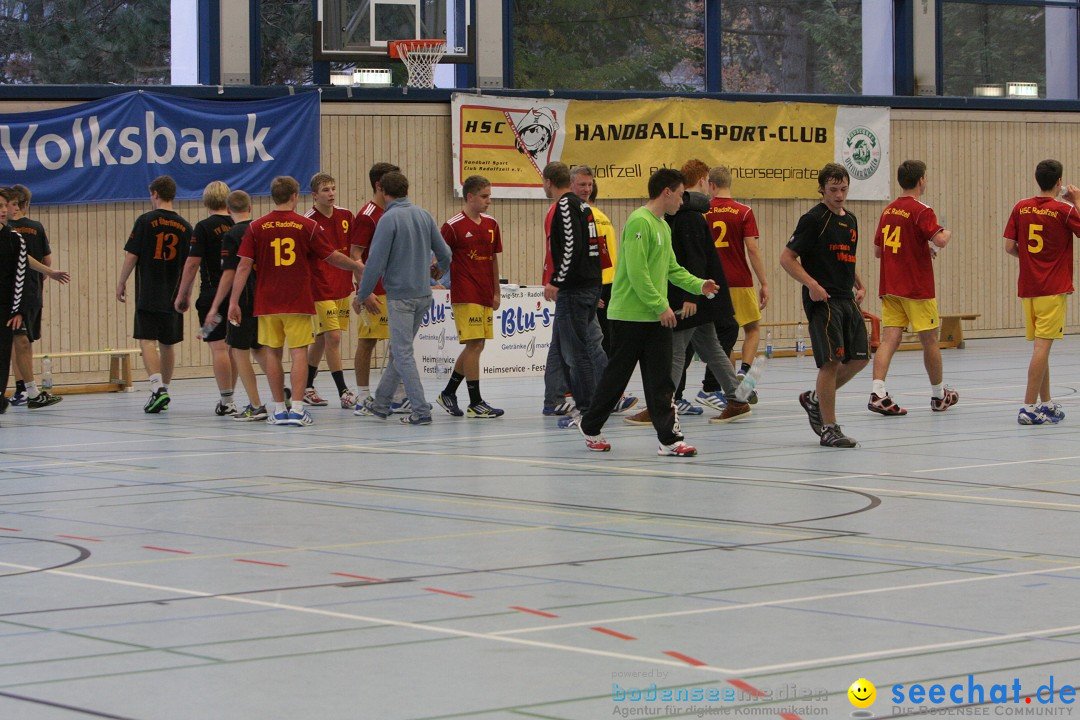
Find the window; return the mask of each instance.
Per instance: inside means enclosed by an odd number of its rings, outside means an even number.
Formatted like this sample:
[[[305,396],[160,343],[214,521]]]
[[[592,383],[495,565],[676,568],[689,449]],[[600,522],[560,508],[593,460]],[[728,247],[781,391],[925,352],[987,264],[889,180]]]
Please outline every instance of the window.
[[[1018,90],[1031,96],[1046,97],[1046,10],[1042,7],[970,3],[945,0],[942,6],[941,37],[943,77],[943,94],[958,96],[985,95],[1006,95],[1007,83],[1026,83]]]

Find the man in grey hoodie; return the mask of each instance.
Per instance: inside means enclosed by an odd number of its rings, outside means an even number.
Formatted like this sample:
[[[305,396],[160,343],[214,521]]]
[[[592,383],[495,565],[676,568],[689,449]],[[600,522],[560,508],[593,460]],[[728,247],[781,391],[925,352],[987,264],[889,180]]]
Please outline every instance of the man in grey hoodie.
[[[378,313],[378,304],[372,292],[381,277],[386,291],[390,350],[387,364],[373,397],[365,406],[376,416],[384,419],[389,416],[392,397],[399,381],[403,382],[413,413],[400,419],[403,424],[424,425],[431,423],[431,405],[426,401],[414,356],[413,343],[431,299],[432,252],[437,260],[437,275],[441,276],[450,267],[451,253],[431,215],[408,200],[408,179],[397,170],[383,175],[380,184],[388,203],[373,235],[368,259],[353,307],[358,314],[362,304],[369,312]]]

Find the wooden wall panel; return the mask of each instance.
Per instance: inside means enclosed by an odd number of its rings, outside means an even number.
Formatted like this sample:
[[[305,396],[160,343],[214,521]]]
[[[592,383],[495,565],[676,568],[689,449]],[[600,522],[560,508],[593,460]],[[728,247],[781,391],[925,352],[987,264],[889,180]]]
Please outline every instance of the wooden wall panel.
[[[1035,192],[1034,167],[1039,160],[1054,156],[1066,165],[1066,179],[1080,185],[1080,139],[1074,129],[1077,114],[1052,113],[893,110],[892,116],[892,166],[909,157],[928,162],[930,186],[925,198],[954,232],[953,244],[936,261],[941,312],[977,312],[982,315],[972,327],[972,336],[1015,336],[1024,332],[1019,303],[1015,296],[1017,262],[1002,251],[1002,231],[1014,202]],[[47,285],[44,337],[37,348],[38,356],[50,352],[131,347],[132,308],[114,300],[115,285],[123,255],[123,245],[135,217],[149,209],[149,203],[110,203],[84,206],[35,206],[31,214],[45,224],[53,244],[55,265],[73,272],[70,286]],[[430,211],[439,223],[457,212],[461,203],[452,192],[450,107],[442,104],[323,104],[321,125],[323,169],[337,177],[340,204],[357,211],[371,195],[366,172],[372,163],[385,160],[399,164],[410,179],[412,200]],[[792,321],[802,319],[800,287],[778,267],[779,254],[799,217],[814,201],[759,200],[752,203],[758,220],[771,297],[765,320]],[[513,283],[538,284],[544,255],[542,221],[548,202],[539,200],[496,200],[490,209],[503,226],[502,274]],[[877,266],[872,249],[873,233],[884,202],[850,202],[862,229],[858,270],[870,289],[866,308],[879,313]],[[177,376],[209,376],[211,358],[202,343],[190,339],[180,346]],[[66,381],[82,380],[87,372],[107,367],[101,359],[58,362],[55,371]],[[641,200],[605,200],[602,181],[598,203],[619,228]],[[199,202],[182,202],[176,208],[193,223],[207,214]],[[1069,303],[1069,332],[1080,330],[1080,299],[1073,295]],[[1,111],[39,109],[57,104],[0,103]],[[192,311],[187,319],[186,336],[194,339],[198,324]],[[270,210],[269,198],[255,198],[255,215]],[[342,353],[351,359],[355,341],[351,332]],[[791,330],[775,333],[777,345],[790,341]],[[308,178],[298,178],[306,191]]]

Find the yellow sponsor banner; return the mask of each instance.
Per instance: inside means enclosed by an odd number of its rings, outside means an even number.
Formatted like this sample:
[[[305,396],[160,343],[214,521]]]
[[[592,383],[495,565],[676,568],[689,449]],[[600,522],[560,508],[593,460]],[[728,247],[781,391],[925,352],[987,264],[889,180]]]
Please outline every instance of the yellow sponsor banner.
[[[652,101],[570,102],[561,157],[563,163],[592,165],[605,197],[629,198],[646,196],[646,179],[659,167],[681,167],[685,161],[697,157],[709,166],[726,165],[732,169],[734,191],[742,198],[807,198],[815,195],[817,171],[834,157],[835,106],[777,103],[732,103],[720,101],[675,99]]]
[[[696,157],[710,166],[727,165],[732,169],[734,194],[741,198],[817,198],[816,174],[827,163],[841,160],[851,165],[865,156],[870,175],[881,165],[883,177],[874,179],[873,195],[888,196],[888,109],[858,109],[860,122],[875,121],[868,141],[859,133],[860,144],[853,153],[847,120],[852,109],[820,104],[728,102],[709,99],[649,99],[602,101],[453,96],[453,123],[456,185],[471,174],[484,174],[492,183],[495,197],[543,197],[541,171],[546,164],[557,159],[570,165],[592,165],[604,198],[641,198],[647,196],[647,179],[658,167],[681,167],[685,161]],[[853,195],[858,197],[861,183],[872,180],[853,171]]]

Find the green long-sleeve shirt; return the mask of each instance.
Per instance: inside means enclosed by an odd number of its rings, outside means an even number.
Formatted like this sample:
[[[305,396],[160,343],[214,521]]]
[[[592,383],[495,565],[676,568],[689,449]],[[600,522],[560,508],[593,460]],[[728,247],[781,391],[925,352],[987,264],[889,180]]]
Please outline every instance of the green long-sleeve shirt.
[[[704,280],[689,273],[676,260],[672,247],[670,226],[645,207],[640,207],[631,214],[624,227],[608,313],[608,319],[639,322],[657,322],[661,314],[669,307],[667,293],[669,282],[691,293],[701,293]]]

